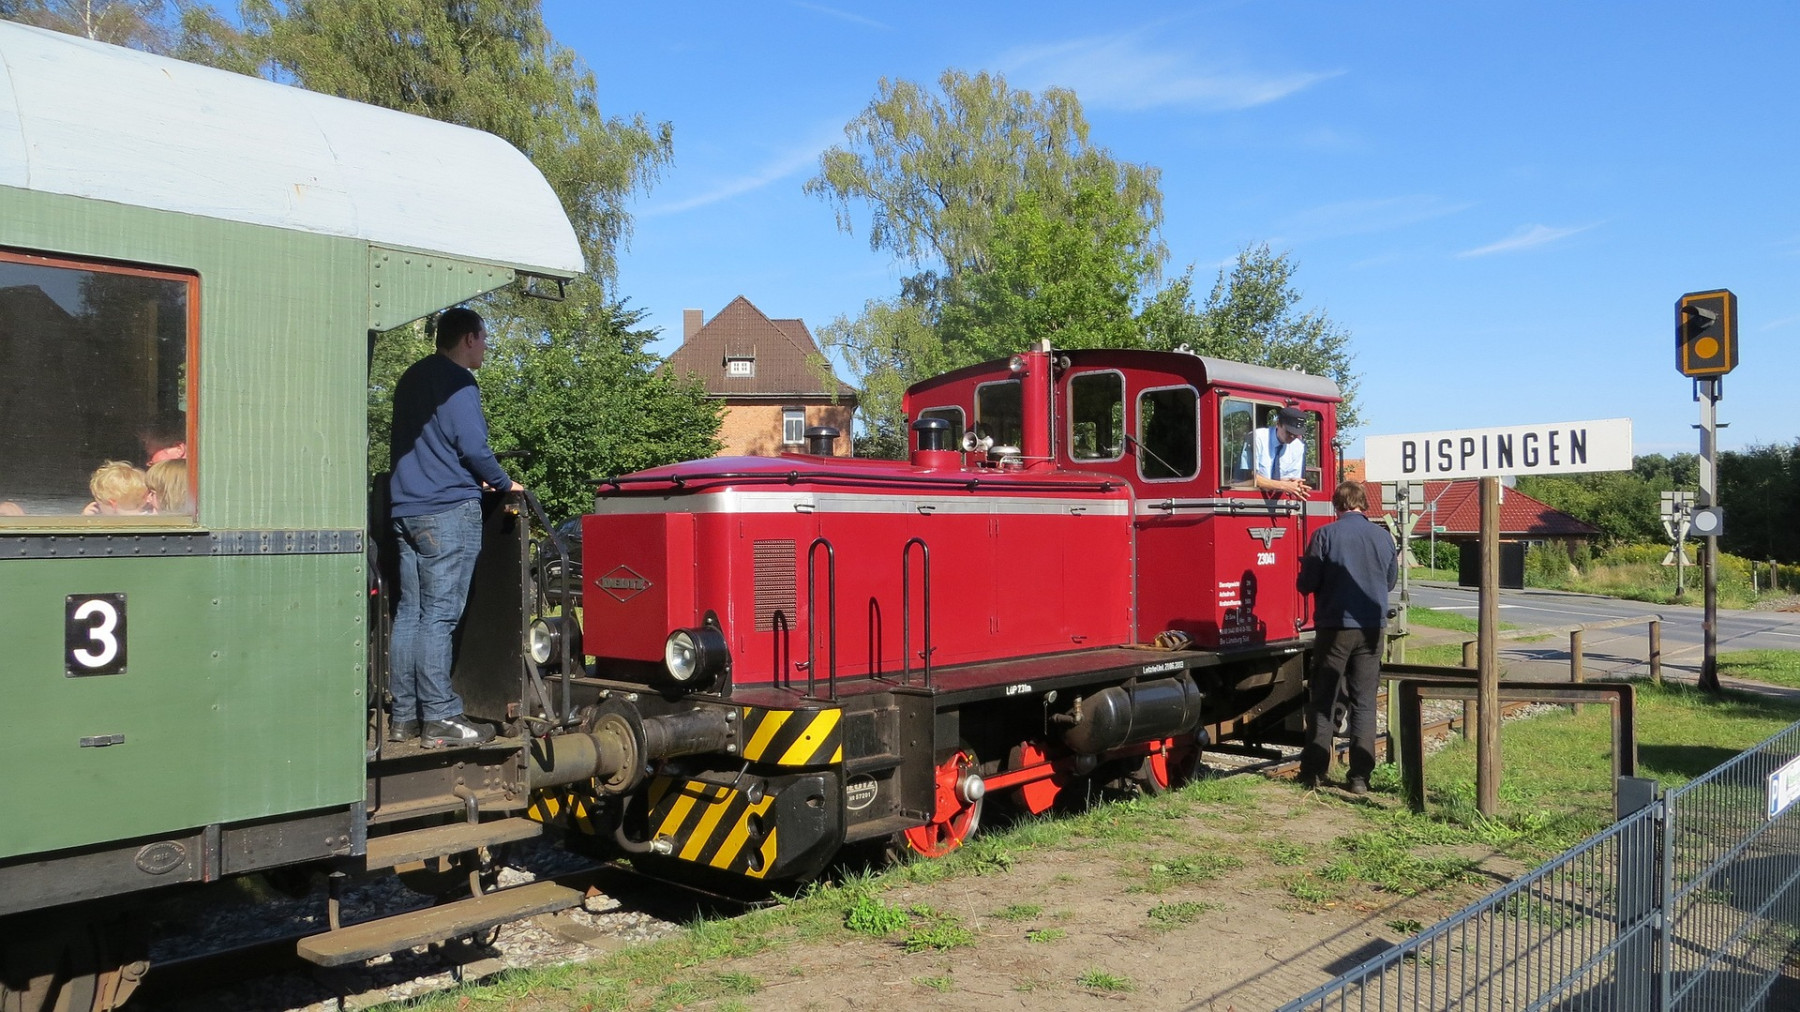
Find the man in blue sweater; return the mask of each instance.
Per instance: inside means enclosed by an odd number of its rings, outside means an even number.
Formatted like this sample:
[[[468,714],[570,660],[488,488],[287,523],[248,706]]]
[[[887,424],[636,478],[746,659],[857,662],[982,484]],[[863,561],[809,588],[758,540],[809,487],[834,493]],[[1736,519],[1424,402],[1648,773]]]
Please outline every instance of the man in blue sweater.
[[[1352,794],[1366,794],[1375,763],[1376,700],[1389,594],[1398,581],[1398,558],[1394,537],[1366,517],[1367,497],[1361,482],[1345,481],[1335,489],[1332,502],[1339,519],[1315,532],[1301,561],[1298,590],[1314,595],[1315,644],[1306,719],[1307,739],[1301,755],[1299,779],[1310,788],[1322,783],[1330,763],[1336,724],[1334,710],[1341,694],[1348,708],[1348,728],[1351,741],[1347,787]]]
[[[482,744],[496,737],[492,726],[468,719],[452,686],[453,634],[465,606],[482,535],[482,488],[506,491],[523,489],[502,470],[490,446],[474,371],[484,362],[487,336],[481,316],[461,306],[442,313],[436,324],[436,352],[406,370],[395,387],[391,439],[390,517],[399,548],[398,606],[392,629],[389,687],[394,699],[389,741],[402,742],[421,736],[424,748]]]

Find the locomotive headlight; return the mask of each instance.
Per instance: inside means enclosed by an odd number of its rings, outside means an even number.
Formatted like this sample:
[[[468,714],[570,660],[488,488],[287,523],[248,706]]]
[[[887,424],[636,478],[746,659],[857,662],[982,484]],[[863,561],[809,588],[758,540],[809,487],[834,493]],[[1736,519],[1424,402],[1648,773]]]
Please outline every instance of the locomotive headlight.
[[[724,668],[729,657],[728,646],[722,633],[716,627],[704,626],[698,628],[678,629],[671,633],[665,643],[665,666],[670,677],[683,688],[698,689],[710,683]]]
[[[580,640],[579,630],[568,617],[553,616],[535,620],[529,628],[527,642],[527,653],[540,668],[561,660],[563,641],[568,640],[571,654],[578,653]]]

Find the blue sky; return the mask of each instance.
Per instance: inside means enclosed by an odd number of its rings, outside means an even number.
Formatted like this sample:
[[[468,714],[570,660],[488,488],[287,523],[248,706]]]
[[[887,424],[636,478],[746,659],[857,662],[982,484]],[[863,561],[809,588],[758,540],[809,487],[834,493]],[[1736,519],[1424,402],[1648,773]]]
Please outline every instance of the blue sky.
[[[1697,450],[1692,383],[1674,371],[1673,306],[1680,293],[1728,286],[1740,296],[1741,366],[1724,381],[1722,448],[1800,439],[1791,392],[1800,376],[1800,3],[1076,3],[687,2],[662,4],[544,0],[548,27],[595,70],[604,111],[674,124],[675,164],[633,206],[636,234],[621,259],[619,290],[664,330],[661,352],[678,345],[683,307],[715,314],[740,293],[773,317],[801,317],[814,329],[892,293],[911,267],[868,249],[865,210],[852,233],[838,231],[831,206],[800,191],[822,152],[872,99],[881,76],[931,82],[946,68],[1001,72],[1014,88],[1072,87],[1091,122],[1091,140],[1122,160],[1160,167],[1172,275],[1191,262],[1205,286],[1243,245],[1265,241],[1297,258],[1303,300],[1352,333],[1365,428],[1353,436],[1630,416],[1638,453]]]

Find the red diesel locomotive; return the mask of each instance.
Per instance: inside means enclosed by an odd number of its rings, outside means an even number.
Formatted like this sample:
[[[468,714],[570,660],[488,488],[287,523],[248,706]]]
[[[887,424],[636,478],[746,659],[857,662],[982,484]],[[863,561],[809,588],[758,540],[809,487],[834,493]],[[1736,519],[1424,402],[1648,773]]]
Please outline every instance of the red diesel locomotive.
[[[915,445],[906,463],[805,454],[692,461],[607,481],[582,526],[583,631],[571,617],[546,617],[533,626],[533,657],[549,672],[559,655],[587,657],[559,680],[585,732],[544,738],[533,759],[533,817],[659,860],[669,875],[702,870],[773,883],[814,875],[844,844],[897,838],[928,857],[948,853],[975,831],[986,796],[1001,791],[1038,813],[1087,782],[1132,777],[1152,791],[1167,788],[1195,770],[1203,745],[1227,738],[1263,742],[1295,730],[1311,625],[1306,600],[1294,590],[1298,561],[1313,526],[1328,522],[1338,388],[1329,379],[1181,353],[1109,350],[1053,352],[1046,343],[1014,358],[965,368],[911,387],[904,402]],[[1311,422],[1304,448],[1313,498],[1275,497],[1253,489],[1251,437],[1282,406],[1299,407]]]

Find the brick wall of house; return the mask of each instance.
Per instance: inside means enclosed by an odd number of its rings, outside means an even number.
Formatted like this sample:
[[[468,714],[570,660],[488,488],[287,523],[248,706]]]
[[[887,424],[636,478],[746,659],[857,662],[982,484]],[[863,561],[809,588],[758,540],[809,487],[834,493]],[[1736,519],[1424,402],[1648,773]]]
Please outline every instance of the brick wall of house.
[[[787,450],[803,450],[804,444],[786,446],[782,443],[784,408],[792,405],[758,403],[750,404],[732,403],[728,401],[726,413],[719,430],[722,456],[741,455],[773,456]],[[837,428],[840,434],[834,445],[834,455],[846,456],[850,453],[851,408],[842,404],[805,404],[806,427],[825,425]]]

